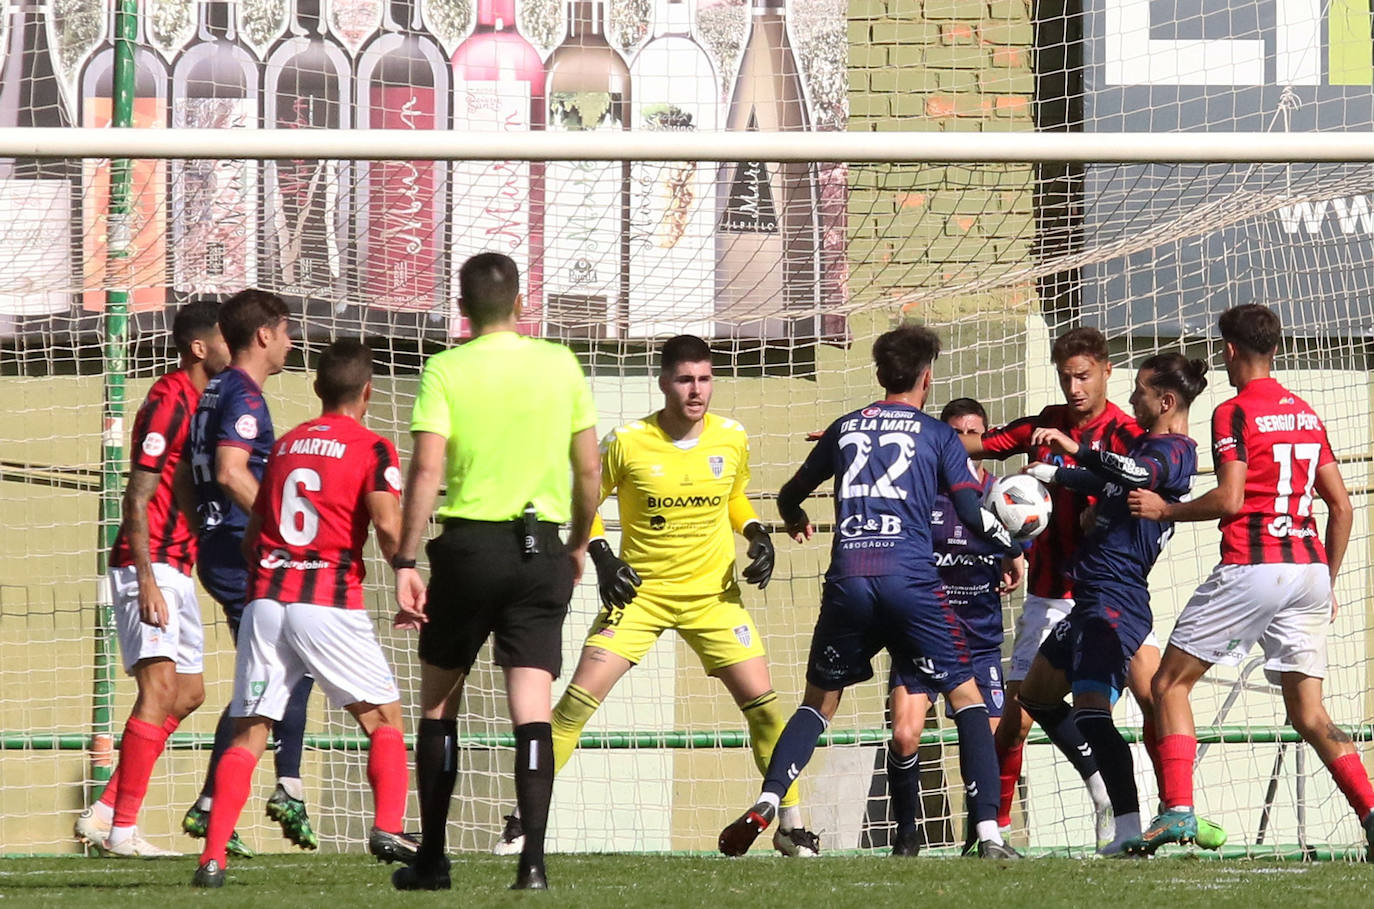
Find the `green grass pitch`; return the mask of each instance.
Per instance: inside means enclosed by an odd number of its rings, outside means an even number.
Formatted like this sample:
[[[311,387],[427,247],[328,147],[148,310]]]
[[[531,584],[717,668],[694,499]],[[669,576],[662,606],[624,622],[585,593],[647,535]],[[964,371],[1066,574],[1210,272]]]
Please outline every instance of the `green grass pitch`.
[[[299,855],[235,861],[225,889],[194,892],[188,885],[195,866],[193,857],[144,861],[67,858],[0,860],[0,909],[24,906],[67,906],[95,909],[182,907],[319,907],[460,906],[643,907],[820,907],[826,909],[993,907],[1004,909],[1055,906],[1115,909],[1205,906],[1209,909],[1273,907],[1362,906],[1374,902],[1374,867],[1337,862],[1310,864],[1269,861],[1200,861],[1182,857],[1161,857],[1147,862],[1044,858],[1003,864],[948,858],[893,859],[882,854],[798,860],[762,856],[736,860],[680,855],[552,855],[549,860],[551,892],[516,894],[505,889],[514,878],[515,860],[481,855],[454,856],[452,893],[396,893],[389,885],[390,868],[361,855]]]

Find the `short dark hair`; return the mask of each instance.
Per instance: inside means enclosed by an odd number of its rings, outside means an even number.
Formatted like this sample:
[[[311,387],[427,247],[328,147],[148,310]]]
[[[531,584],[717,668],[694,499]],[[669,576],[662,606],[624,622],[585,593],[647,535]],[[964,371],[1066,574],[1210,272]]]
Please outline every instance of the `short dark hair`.
[[[666,374],[685,362],[711,361],[711,350],[709,344],[701,338],[691,335],[678,335],[664,342],[660,355],[660,372]]]
[[[372,349],[360,339],[344,338],[332,342],[323,352],[318,364],[315,390],[325,407],[333,407],[356,400],[360,397],[364,388],[373,376]]]
[[[504,254],[488,252],[475,255],[465,260],[459,272],[460,309],[476,327],[498,322],[510,316],[519,292],[519,270],[514,260]]]
[[[288,306],[280,296],[260,289],[247,289],[234,295],[220,306],[218,316],[220,328],[231,353],[237,353],[249,347],[259,329],[273,326],[288,318],[290,313]]]
[[[961,397],[952,400],[945,405],[941,412],[939,417],[942,422],[948,422],[959,417],[970,415],[979,417],[987,427],[988,419],[985,409],[982,404],[975,399],[968,397]]]
[[[1180,353],[1163,353],[1150,356],[1141,365],[1140,369],[1152,371],[1153,375],[1147,384],[1159,391],[1172,391],[1180,397],[1185,407],[1191,404],[1208,385],[1205,375],[1209,368],[1207,363],[1200,359],[1190,359]]]
[[[1082,326],[1071,330],[1057,338],[1052,347],[1052,360],[1056,366],[1061,366],[1071,358],[1083,355],[1103,363],[1109,362],[1110,356],[1107,339],[1099,329],[1091,326]]]
[[[1264,356],[1272,355],[1277,349],[1282,338],[1282,327],[1278,316],[1265,306],[1258,304],[1243,304],[1231,308],[1222,313],[1218,320],[1218,328],[1223,339],[1244,352]]]
[[[218,328],[220,306],[215,300],[199,300],[185,304],[179,308],[173,320],[171,331],[173,342],[179,354],[184,355],[189,354],[191,342],[198,339],[204,339]]]
[[[912,390],[923,374],[930,368],[940,351],[940,341],[938,335],[931,329],[918,325],[904,325],[878,336],[873,347],[873,357],[877,370],[878,381],[888,394],[901,394]]]

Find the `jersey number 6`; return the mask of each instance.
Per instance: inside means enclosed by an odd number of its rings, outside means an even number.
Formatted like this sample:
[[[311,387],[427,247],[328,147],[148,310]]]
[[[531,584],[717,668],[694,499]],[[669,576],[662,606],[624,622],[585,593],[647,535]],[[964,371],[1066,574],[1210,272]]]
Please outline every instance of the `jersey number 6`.
[[[305,546],[313,541],[319,530],[319,515],[315,506],[302,492],[319,492],[322,487],[320,475],[312,468],[296,468],[289,472],[284,480],[278,525],[283,540],[292,546]]]

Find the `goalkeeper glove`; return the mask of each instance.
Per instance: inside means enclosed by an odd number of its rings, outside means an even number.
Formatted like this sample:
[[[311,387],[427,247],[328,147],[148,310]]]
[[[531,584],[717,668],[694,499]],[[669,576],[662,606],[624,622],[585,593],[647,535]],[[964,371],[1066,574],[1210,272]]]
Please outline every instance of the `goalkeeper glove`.
[[[752,560],[742,573],[745,581],[764,590],[770,581],[774,566],[775,550],[768,534],[761,524],[753,523],[746,528],[745,533],[750,542],[746,555]]]
[[[588,551],[596,569],[598,580],[598,589],[601,601],[606,607],[620,609],[628,605],[636,597],[636,588],[642,583],[640,577],[630,565],[615,555],[607,542],[603,539],[596,539],[590,543]]]

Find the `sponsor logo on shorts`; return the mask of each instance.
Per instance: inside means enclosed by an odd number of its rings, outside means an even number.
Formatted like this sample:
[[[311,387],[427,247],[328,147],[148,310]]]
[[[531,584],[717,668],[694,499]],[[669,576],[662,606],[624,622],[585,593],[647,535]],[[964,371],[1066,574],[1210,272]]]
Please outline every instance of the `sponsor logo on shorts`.
[[[1000,687],[991,689],[991,699],[994,705],[997,709],[1001,709],[1004,705],[1004,692]]]
[[[260,698],[265,694],[266,688],[266,681],[251,681],[249,687],[251,696],[255,698]]]
[[[235,424],[235,431],[241,438],[249,440],[255,439],[259,432],[257,420],[252,414],[244,414],[238,418]]]
[[[750,629],[748,625],[740,625],[733,628],[733,633],[741,645],[745,647],[750,647],[752,638]]]
[[[720,455],[710,455],[707,459],[709,468],[715,478],[720,478],[723,473],[725,461],[724,457]]]
[[[393,465],[385,469],[384,473],[384,477],[388,485],[393,489],[399,492],[402,488],[402,482],[401,473],[398,467]]]
[[[615,636],[615,629],[612,627],[602,627],[597,633],[597,635],[612,638]]]
[[[161,433],[155,432],[150,432],[145,436],[141,447],[144,454],[149,457],[159,457],[166,449],[166,439]]]

